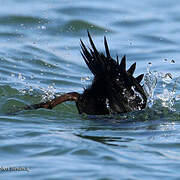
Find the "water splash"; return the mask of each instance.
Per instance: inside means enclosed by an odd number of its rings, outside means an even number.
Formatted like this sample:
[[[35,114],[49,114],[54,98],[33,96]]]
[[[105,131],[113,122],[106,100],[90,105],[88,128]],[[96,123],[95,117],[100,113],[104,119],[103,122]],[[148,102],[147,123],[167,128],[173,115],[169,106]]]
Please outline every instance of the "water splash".
[[[156,95],[158,99],[159,98],[162,102],[162,105],[163,107],[167,107],[172,110],[176,110],[172,107],[174,106],[175,92],[175,88],[170,89],[167,85],[171,83],[172,81],[173,83],[173,78],[172,74],[168,73],[160,73],[159,76],[159,78],[161,78],[163,83],[162,86],[162,93]]]
[[[148,102],[147,100],[148,107],[152,107],[154,100],[154,91],[156,87],[157,83],[157,72],[151,72],[150,69],[151,65],[152,67],[152,63],[148,63],[147,69],[147,73],[145,74],[143,88],[145,91],[148,97]]]
[[[147,72],[145,75],[143,87],[145,91],[148,96],[148,101],[147,105],[148,107],[152,107],[155,103],[156,101],[160,100],[162,107],[166,107],[172,111],[175,111],[174,105],[175,101],[176,101],[179,99],[180,95],[176,95],[177,87],[179,79],[180,81],[180,76],[178,77],[174,77],[171,73],[167,72],[166,73],[162,72],[154,71],[151,70],[152,64],[153,63],[149,63],[147,67]],[[174,59],[173,62],[174,63],[175,63]],[[172,64],[172,59],[171,62]]]
[[[55,98],[55,92],[56,90],[54,86],[52,85],[50,85],[50,87],[49,85],[47,89],[43,88],[40,89],[44,92],[42,96],[42,101],[44,102],[49,100],[53,100],[51,99]]]

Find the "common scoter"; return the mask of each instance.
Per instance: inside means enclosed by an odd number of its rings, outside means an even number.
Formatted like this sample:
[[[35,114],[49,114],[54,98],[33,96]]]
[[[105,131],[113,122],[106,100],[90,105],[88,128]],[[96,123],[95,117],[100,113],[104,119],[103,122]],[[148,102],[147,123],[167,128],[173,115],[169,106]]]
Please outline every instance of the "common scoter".
[[[50,101],[45,102],[24,107],[25,110],[32,109],[37,109],[42,108],[51,109],[60,104],[66,101],[75,101],[78,110],[80,114],[85,113],[91,115],[103,115],[113,113],[124,113],[136,110],[140,110],[145,108],[147,101],[147,97],[140,83],[143,78],[144,74],[142,74],[135,78],[133,75],[136,67],[136,63],[132,64],[128,70],[126,70],[126,56],[123,56],[120,63],[117,55],[117,57],[115,61],[110,54],[107,42],[106,37],[104,37],[104,43],[106,55],[98,51],[95,46],[91,37],[90,33],[88,31],[88,35],[91,46],[91,48],[86,47],[82,40],[80,40],[81,46],[81,53],[84,60],[91,72],[93,73],[94,77],[92,84],[88,88],[84,89],[82,94],[75,92],[70,92],[55,98]]]

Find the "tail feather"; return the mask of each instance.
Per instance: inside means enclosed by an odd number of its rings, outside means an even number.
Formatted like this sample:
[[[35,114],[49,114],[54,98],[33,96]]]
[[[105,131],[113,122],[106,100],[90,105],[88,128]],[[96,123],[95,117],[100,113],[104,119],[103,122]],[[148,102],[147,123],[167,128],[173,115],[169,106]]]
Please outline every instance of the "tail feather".
[[[97,68],[96,70],[96,67],[98,66],[93,65],[94,63],[93,64],[93,59],[92,55],[91,55],[82,41],[83,40],[80,40],[81,44],[81,48],[82,52],[81,51],[82,56],[85,61],[85,62],[93,74],[96,75]]]
[[[96,57],[99,57],[99,53],[96,48],[91,37],[89,32],[88,31],[88,35],[90,43]]]
[[[89,50],[88,50],[82,41],[81,39],[80,41],[81,45],[81,49],[82,53],[81,51],[82,56],[90,70],[95,76],[97,76],[106,72],[106,61],[107,61],[105,56],[102,56],[101,53],[99,53],[95,46],[91,37],[88,31],[88,35],[89,39],[92,49],[90,47]],[[108,55],[109,51],[107,48],[107,53]],[[110,54],[109,55],[110,57]]]
[[[120,72],[123,72],[121,73],[126,72],[126,56],[124,55],[121,61],[120,66]]]
[[[139,84],[141,82],[144,76],[144,74],[139,75],[137,78],[136,76],[136,80],[138,81]]]
[[[103,86],[101,87],[97,87],[100,88],[100,92],[104,91],[103,92],[109,101],[109,105],[110,107],[113,111],[121,113],[122,112],[126,112],[137,109],[141,109],[145,107],[147,98],[144,92],[140,83],[143,78],[144,75],[142,74],[135,78],[133,75],[136,68],[136,63],[132,64],[128,70],[126,70],[126,56],[124,55],[120,62],[118,56],[117,56],[115,61],[112,57],[111,57],[106,37],[104,37],[105,54],[101,53],[98,52],[91,37],[89,31],[88,33],[89,40],[90,42],[91,48],[87,49],[82,41],[81,42],[82,55],[86,63],[93,74],[95,75],[96,81],[95,80],[96,84],[100,84]],[[141,97],[137,96],[134,96],[135,94],[132,89],[132,86],[135,86],[136,90],[140,93]],[[144,102],[142,105],[141,101],[143,97]],[[98,80],[101,82],[97,83]],[[98,79],[98,75],[100,78]]]
[[[133,75],[136,67],[136,63],[134,63],[134,65],[133,63],[127,71],[129,74]]]
[[[128,70],[126,72],[126,56],[124,55],[119,63],[119,61],[118,55],[116,58],[116,60],[115,60],[111,57],[107,41],[106,37],[104,35],[104,44],[105,48],[106,56],[102,53],[101,53],[97,50],[89,32],[88,33],[88,37],[90,42],[91,48],[88,49],[85,45],[82,40],[80,40],[81,46],[81,53],[84,60],[87,65],[92,73],[95,75],[93,76],[99,76],[103,75],[113,77],[118,76],[125,77],[127,76],[124,74],[128,73],[132,77],[136,68],[136,63],[132,64]],[[135,78],[138,83],[140,83],[141,82],[143,78],[143,74],[142,74]]]
[[[116,58],[117,62],[116,60],[118,66],[119,64],[119,58],[117,54]]]
[[[111,58],[109,50],[107,41],[105,35],[104,38],[104,42],[106,53],[107,58],[110,59]]]
[[[114,74],[120,72],[124,73],[125,71],[126,73],[126,56],[124,56],[119,65],[119,60],[118,55],[116,61],[111,57],[106,37],[104,37],[104,44],[105,48],[106,56],[98,51],[96,48],[94,43],[89,32],[88,31],[88,35],[91,46],[91,48],[87,49],[87,48],[83,42],[84,41],[80,40],[81,46],[81,53],[84,60],[87,65],[92,73],[96,76],[104,74],[108,75],[109,74]]]

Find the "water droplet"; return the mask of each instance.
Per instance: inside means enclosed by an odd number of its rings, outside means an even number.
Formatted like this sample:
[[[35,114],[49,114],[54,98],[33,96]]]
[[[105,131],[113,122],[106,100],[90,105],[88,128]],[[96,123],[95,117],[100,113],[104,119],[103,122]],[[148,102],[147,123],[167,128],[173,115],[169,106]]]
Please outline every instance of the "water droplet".
[[[30,78],[33,79],[34,77],[34,75],[31,75]]]
[[[170,83],[173,78],[171,73],[166,73],[162,78],[163,82],[167,83],[168,85]]]
[[[176,61],[172,59],[170,62],[172,63],[170,64],[174,64],[175,62]]]
[[[84,83],[85,83],[85,82],[90,80],[90,77],[88,76],[86,77],[81,77],[81,82]]]
[[[41,29],[45,30],[46,28],[46,26],[41,26]]]
[[[179,101],[180,99],[180,94],[175,97],[176,101]]]
[[[18,73],[18,79],[22,81],[24,81],[26,78],[20,73]]]

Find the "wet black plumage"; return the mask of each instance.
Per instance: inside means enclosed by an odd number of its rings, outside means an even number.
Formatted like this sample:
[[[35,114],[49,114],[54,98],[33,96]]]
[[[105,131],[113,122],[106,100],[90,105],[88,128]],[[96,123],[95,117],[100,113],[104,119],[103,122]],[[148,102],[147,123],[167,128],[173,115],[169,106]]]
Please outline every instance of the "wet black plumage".
[[[89,49],[89,51],[81,40],[81,47],[82,53],[81,51],[82,56],[90,70],[94,74],[94,79],[91,86],[85,90],[76,103],[80,113],[84,112],[88,114],[107,114],[111,111],[118,113],[123,113],[135,110],[140,110],[146,107],[147,98],[146,95],[140,83],[143,78],[143,74],[142,74],[136,78],[132,77],[136,67],[136,62],[126,71],[126,56],[123,57],[119,64],[118,55],[116,60],[113,59],[110,54],[107,42],[106,37],[104,37],[104,41],[106,56],[102,53],[99,53],[95,46],[88,31],[88,35],[91,46]],[[109,105],[109,110],[107,107],[107,102]]]
[[[92,84],[81,94],[74,92],[67,93],[50,101],[25,107],[24,109],[33,109],[44,108],[51,109],[57,105],[65,101],[75,101],[77,107],[80,114],[83,113],[94,115],[102,115],[112,113],[124,113],[136,110],[140,110],[145,108],[147,101],[147,97],[140,83],[143,78],[143,73],[134,79],[133,74],[136,67],[136,63],[132,64],[130,68],[126,71],[126,56],[123,56],[120,63],[119,62],[118,55],[115,61],[110,54],[107,42],[106,37],[104,37],[104,43],[106,55],[98,51],[95,46],[88,31],[88,35],[91,46],[91,48],[86,47],[82,40],[80,40],[82,57],[92,73],[93,73],[94,77]]]

